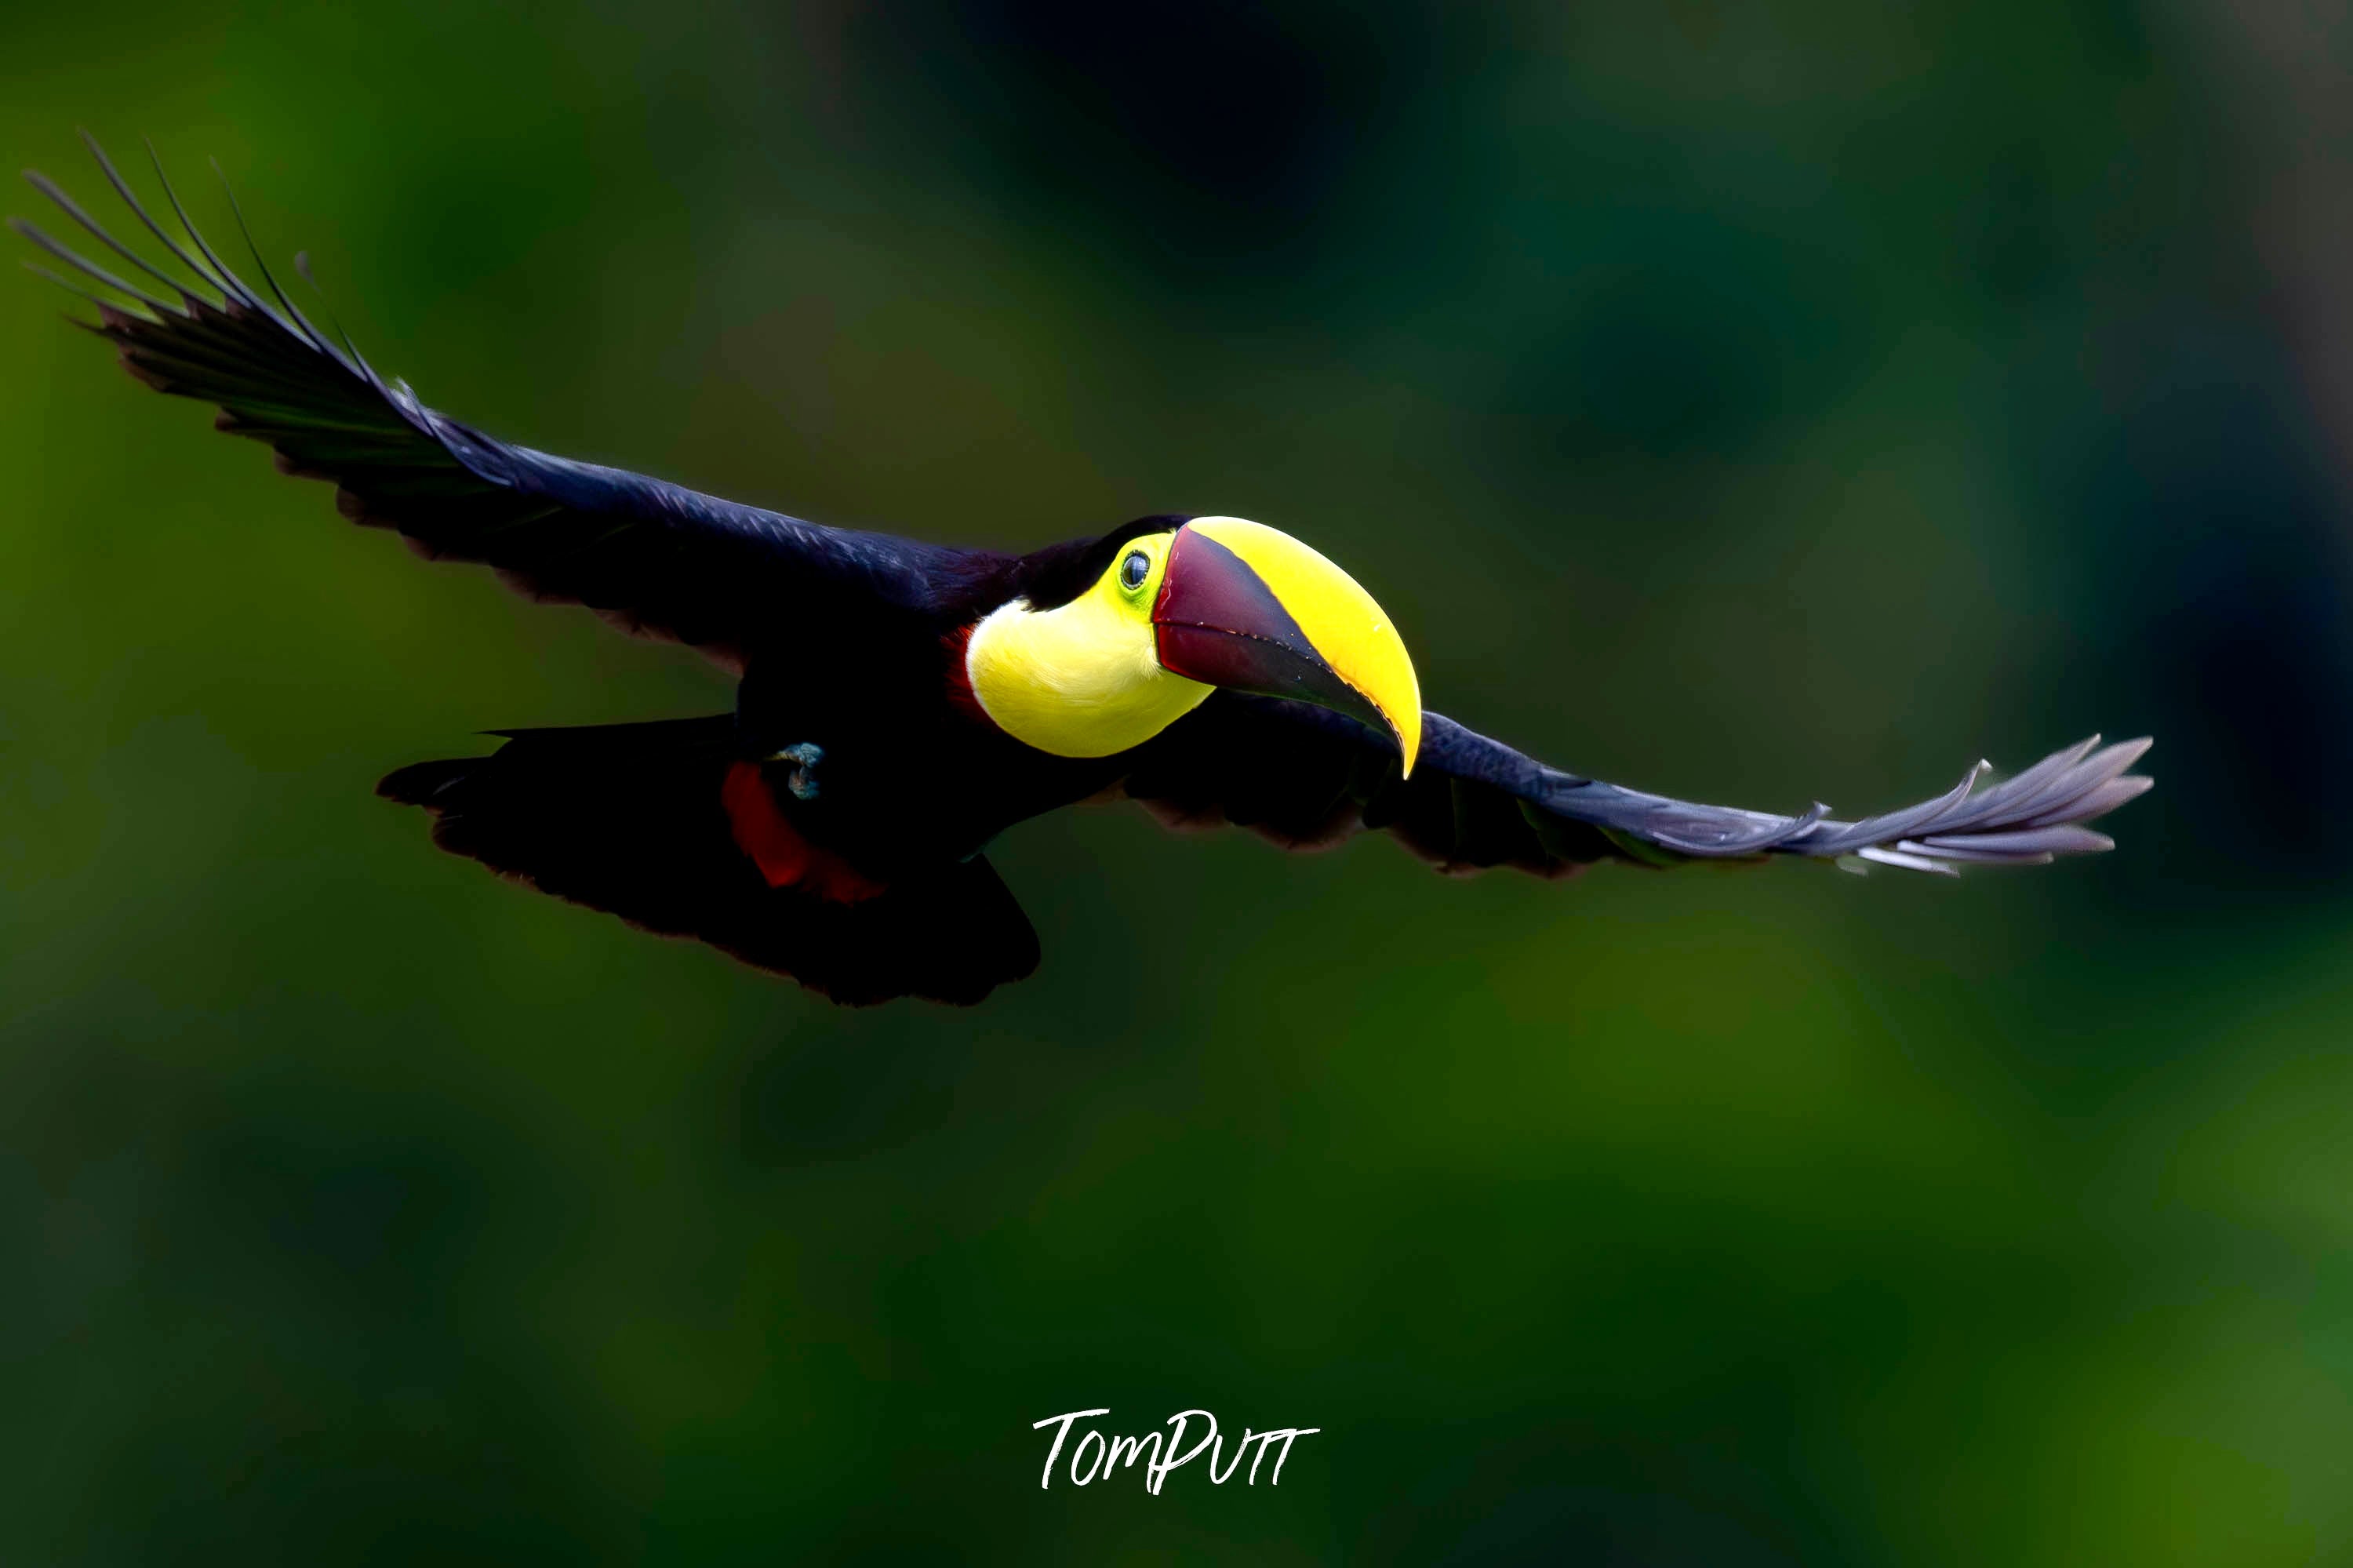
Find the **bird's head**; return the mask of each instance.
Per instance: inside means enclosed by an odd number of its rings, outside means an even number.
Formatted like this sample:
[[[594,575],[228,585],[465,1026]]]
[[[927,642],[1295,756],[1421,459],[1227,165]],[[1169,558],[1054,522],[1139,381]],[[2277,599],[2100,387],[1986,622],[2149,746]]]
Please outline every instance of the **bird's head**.
[[[966,645],[966,673],[980,706],[999,727],[1028,745],[1061,757],[1106,757],[1141,744],[1199,705],[1216,688],[1300,700],[1343,712],[1394,737],[1409,774],[1419,747],[1421,711],[1416,672],[1389,619],[1364,588],[1315,550],[1272,528],[1231,516],[1140,521],[1055,564],[1053,573],[977,622]]]

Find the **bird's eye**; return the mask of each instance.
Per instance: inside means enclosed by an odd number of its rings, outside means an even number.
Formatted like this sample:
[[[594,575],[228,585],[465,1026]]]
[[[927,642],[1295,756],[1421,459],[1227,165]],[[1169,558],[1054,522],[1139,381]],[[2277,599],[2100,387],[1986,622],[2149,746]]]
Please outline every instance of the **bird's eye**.
[[[1130,551],[1122,563],[1120,579],[1124,588],[1133,590],[1142,587],[1149,574],[1151,565],[1149,557],[1144,551]]]

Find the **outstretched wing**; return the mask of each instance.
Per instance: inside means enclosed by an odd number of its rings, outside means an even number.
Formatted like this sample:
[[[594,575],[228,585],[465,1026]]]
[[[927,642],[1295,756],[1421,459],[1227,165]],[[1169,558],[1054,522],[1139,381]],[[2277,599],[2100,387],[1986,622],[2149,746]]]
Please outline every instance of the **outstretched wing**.
[[[1559,771],[1432,713],[1425,715],[1422,748],[1412,778],[1400,779],[1395,744],[1349,717],[1298,703],[1220,693],[1143,750],[1124,789],[1173,825],[1242,824],[1292,848],[1320,847],[1366,829],[1387,831],[1442,870],[1459,873],[1505,865],[1553,877],[1608,858],[1654,865],[1782,854],[1866,862],[1948,874],[1963,863],[2034,864],[2113,848],[2111,840],[2084,825],[2141,794],[2153,781],[2127,771],[2152,744],[2145,738],[2100,747],[2097,736],[2052,755],[2011,778],[1987,785],[1989,765],[1980,761],[1945,796],[1854,823],[1835,820],[1821,804],[1791,817],[1685,802]]]
[[[268,297],[237,278],[194,228],[167,181],[163,186],[187,243],[167,233],[92,140],[90,147],[118,196],[192,279],[181,279],[125,246],[42,175],[26,176],[60,210],[136,271],[121,277],[19,218],[11,227],[120,300],[111,301],[52,271],[46,274],[100,306],[99,334],[114,343],[130,372],[153,387],[218,405],[217,428],[269,442],[285,472],[335,482],[341,510],[356,523],[398,529],[424,556],[490,564],[514,588],[543,601],[585,603],[628,630],[683,641],[739,671],[750,647],[786,628],[806,638],[813,618],[928,609],[943,592],[996,558],[873,533],[834,529],[689,491],[654,479],[504,444],[424,406],[402,382],[380,378],[346,339],[332,339],[304,316],[255,253]]]

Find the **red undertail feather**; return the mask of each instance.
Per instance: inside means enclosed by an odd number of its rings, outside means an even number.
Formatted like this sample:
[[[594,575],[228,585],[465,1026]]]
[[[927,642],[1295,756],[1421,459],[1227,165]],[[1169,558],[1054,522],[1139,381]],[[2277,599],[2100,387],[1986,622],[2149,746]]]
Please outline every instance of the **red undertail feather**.
[[[879,895],[886,889],[830,852],[808,842],[791,824],[778,807],[759,764],[740,759],[730,766],[723,784],[722,798],[736,844],[753,860],[770,887],[794,886],[828,902],[856,904]]]

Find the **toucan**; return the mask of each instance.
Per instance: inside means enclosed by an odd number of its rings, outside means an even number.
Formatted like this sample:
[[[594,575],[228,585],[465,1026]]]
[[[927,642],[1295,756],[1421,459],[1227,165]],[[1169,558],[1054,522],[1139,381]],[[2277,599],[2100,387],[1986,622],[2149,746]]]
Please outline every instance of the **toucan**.
[[[130,270],[117,273],[21,219],[13,227],[80,277],[37,268],[98,305],[96,324],[132,375],[156,389],[216,404],[217,428],[268,443],[284,472],[332,482],[346,518],[398,532],[425,557],[485,564],[536,600],[585,605],[630,632],[690,645],[739,677],[733,712],[652,722],[501,731],[490,754],[404,766],[380,781],[381,795],[429,811],[436,843],[533,887],[661,934],[694,938],[842,1003],[912,996],[967,1004],[1036,968],[1036,933],[985,853],[1009,825],[1091,799],[1128,799],[1176,825],[1236,823],[1297,849],[1382,830],[1447,873],[1507,866],[1554,878],[1605,860],[1652,866],[1791,856],[1941,873],[1972,863],[2035,863],[2113,847],[2085,825],[2149,787],[2130,770],[2150,742],[2073,745],[1998,783],[1980,762],[1944,796],[1858,822],[1833,820],[1822,805],[1788,816],[1687,803],[1553,768],[1424,709],[1413,662],[1389,615],[1340,567],[1286,533],[1232,515],[1158,514],[1018,556],[827,526],[501,441],[435,410],[304,313],[254,249],[259,290],[237,277],[195,228],[156,161],[176,238],[91,140],[103,176],[170,260],[163,266],[121,242],[43,175],[30,183]]]

